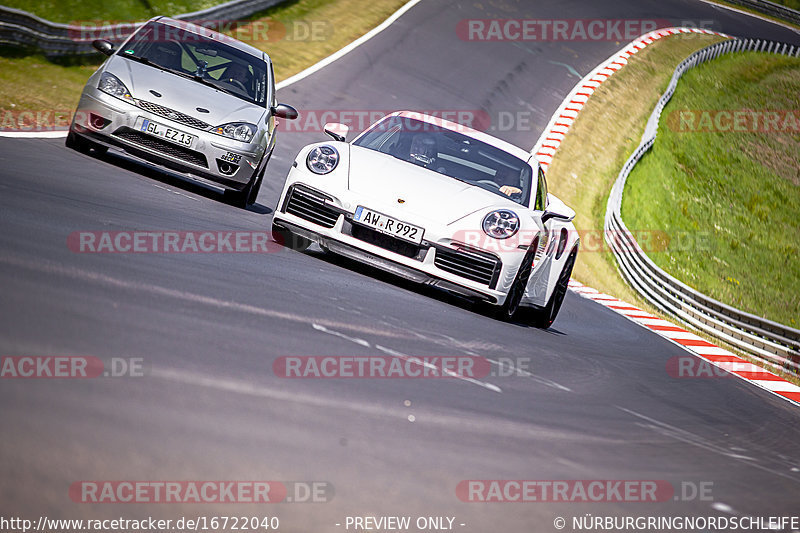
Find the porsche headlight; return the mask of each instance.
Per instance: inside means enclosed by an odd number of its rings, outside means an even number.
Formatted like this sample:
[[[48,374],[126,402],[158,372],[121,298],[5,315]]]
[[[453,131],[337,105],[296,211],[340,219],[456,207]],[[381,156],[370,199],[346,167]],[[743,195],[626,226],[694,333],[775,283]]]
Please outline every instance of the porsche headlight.
[[[133,104],[134,102],[133,98],[128,89],[116,76],[108,72],[104,72],[101,76],[100,80],[98,84],[98,89],[108,94]]]
[[[518,231],[520,224],[518,216],[513,211],[502,209],[491,212],[484,217],[482,227],[485,233],[489,236],[498,239],[506,239],[512,236]]]
[[[241,122],[233,122],[218,126],[212,130],[214,133],[242,142],[250,142],[256,133],[257,131],[257,127],[251,123]]]
[[[338,164],[340,157],[339,153],[333,146],[327,145],[321,145],[312,149],[308,154],[306,163],[309,169],[316,174],[327,174],[334,170]]]

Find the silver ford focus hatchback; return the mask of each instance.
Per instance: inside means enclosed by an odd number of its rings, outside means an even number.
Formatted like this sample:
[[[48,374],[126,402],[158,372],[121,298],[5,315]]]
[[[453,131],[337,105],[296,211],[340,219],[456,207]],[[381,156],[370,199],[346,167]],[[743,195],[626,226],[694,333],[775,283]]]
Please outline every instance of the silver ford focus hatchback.
[[[66,140],[66,146],[85,153],[121,149],[136,157],[177,172],[185,179],[200,182],[222,191],[237,204],[245,207],[255,202],[276,139],[275,118],[295,119],[298,113],[290,106],[277,103],[272,62],[266,53],[230,37],[190,23],[164,17],[157,17],[145,23],[116,50],[110,41],[96,40],[93,46],[109,57],[89,79],[83,91]]]

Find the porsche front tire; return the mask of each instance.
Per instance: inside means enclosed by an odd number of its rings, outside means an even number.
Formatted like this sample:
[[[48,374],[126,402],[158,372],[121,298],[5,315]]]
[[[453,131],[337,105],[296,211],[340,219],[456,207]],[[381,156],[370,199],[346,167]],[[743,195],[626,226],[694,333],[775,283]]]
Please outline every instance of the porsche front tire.
[[[574,265],[577,254],[577,247],[575,247],[568,257],[549,301],[545,307],[540,309],[533,309],[528,311],[529,315],[528,322],[534,327],[545,329],[550,327],[559,313],[564,298],[568,288],[569,281]]]
[[[497,311],[498,318],[507,321],[513,321],[517,316],[520,309],[519,305],[524,295],[525,291],[532,269],[535,250],[529,250],[523,259],[513,283],[510,288],[505,301]]]

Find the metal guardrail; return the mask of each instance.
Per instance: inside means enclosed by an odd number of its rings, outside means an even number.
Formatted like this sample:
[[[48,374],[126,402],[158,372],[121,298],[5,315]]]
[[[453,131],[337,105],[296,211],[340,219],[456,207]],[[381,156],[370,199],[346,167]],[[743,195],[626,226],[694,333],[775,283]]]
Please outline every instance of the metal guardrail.
[[[654,143],[662,111],[672,96],[680,78],[687,70],[724,54],[746,51],[760,51],[800,57],[800,47],[771,41],[733,39],[715,44],[693,53],[677,66],[667,89],[660,99],[649,119],[639,146],[626,162],[613,186],[608,200],[604,225],[605,238],[617,260],[624,278],[651,303],[666,312],[676,316],[684,322],[769,364],[800,374],[800,330],[795,329],[742,311],[704,295],[666,273],[648,258],[622,220],[620,212],[623,192],[626,180],[634,166]]]
[[[800,25],[800,12],[779,4],[765,0],[725,0],[729,3],[750,8],[762,13]]]
[[[101,26],[85,26],[50,22],[35,15],[22,10],[0,6],[0,44],[4,44],[37,49],[49,57],[83,55],[95,52],[91,45],[93,38],[86,35],[101,35],[115,43],[120,43],[145,21]],[[201,24],[206,21],[232,21],[244,18],[286,1],[287,0],[235,0],[200,11],[178,15],[173,18]]]

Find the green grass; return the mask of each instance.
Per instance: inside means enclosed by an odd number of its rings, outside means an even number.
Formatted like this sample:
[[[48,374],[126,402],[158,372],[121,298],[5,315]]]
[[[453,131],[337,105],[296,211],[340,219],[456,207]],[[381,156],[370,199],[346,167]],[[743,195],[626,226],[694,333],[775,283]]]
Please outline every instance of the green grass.
[[[623,199],[622,217],[630,228],[665,230],[672,240],[664,251],[652,251],[647,254],[663,269],[698,290],[735,307],[794,327],[800,322],[800,262],[798,258],[800,227],[800,114],[797,107],[800,90],[800,59],[755,53],[726,56],[689,71],[679,83],[675,94],[665,110],[654,147],[635,168],[628,181]],[[699,127],[702,114],[687,110],[791,110],[797,118],[794,126],[778,132],[719,131],[694,130],[688,122],[681,123],[681,114]],[[724,129],[732,128],[725,119],[720,124]],[[743,121],[738,129],[747,130]]]
[[[5,6],[24,10],[50,21],[64,23],[77,23],[87,21],[106,21],[110,23],[129,21],[137,21],[146,20],[157,15],[164,15],[171,16],[203,9],[222,3],[218,0],[55,0],[2,0]]]
[[[741,11],[754,14],[760,17],[781,23],[782,24],[796,28],[800,28],[798,24],[788,20],[770,15],[755,9],[748,6],[740,5],[731,1],[723,0],[710,0],[716,3],[725,6],[729,6]],[[770,0],[789,8],[800,11],[800,0]]]
[[[772,2],[786,7],[792,9],[796,10],[800,10],[800,0],[769,0]]]
[[[692,52],[723,39],[710,35],[685,34],[667,37],[657,41],[630,58],[628,64],[601,85],[588,101],[561,144],[548,171],[548,184],[551,191],[576,211],[575,225],[583,237],[573,276],[581,282],[652,311],[651,307],[618,276],[615,260],[602,243],[603,223],[607,198],[611,187],[624,163],[639,143],[648,117],[668,84],[675,67]]]
[[[280,81],[308,67],[351,42],[381,23],[404,4],[403,0],[300,0],[285,3],[257,15],[242,26],[239,36],[250,44],[266,51],[271,57],[275,65],[276,79]],[[81,91],[88,78],[105,57],[98,53],[84,60],[86,65],[68,65],[48,60],[39,55],[25,55],[24,51],[0,49],[0,103],[0,119],[10,116],[8,112],[31,111],[61,112],[74,110]],[[259,33],[247,30],[248,24],[257,28],[274,27],[276,22],[284,29],[281,33],[266,32],[270,40],[246,38]],[[302,35],[299,30],[316,23],[320,31],[316,31],[313,38],[305,40],[291,40],[292,36]],[[118,5],[111,1],[110,6]]]

